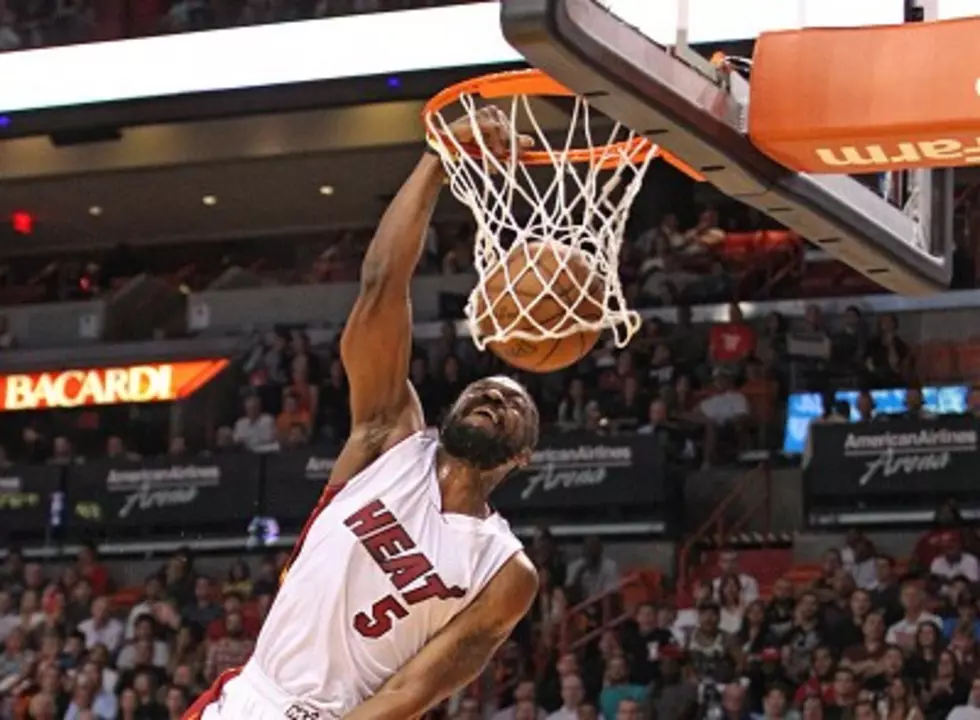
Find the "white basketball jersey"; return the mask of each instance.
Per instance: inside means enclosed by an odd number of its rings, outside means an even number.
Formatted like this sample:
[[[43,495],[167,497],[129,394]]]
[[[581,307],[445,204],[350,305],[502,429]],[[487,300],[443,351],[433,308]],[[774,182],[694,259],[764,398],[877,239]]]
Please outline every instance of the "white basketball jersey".
[[[508,559],[523,548],[504,519],[495,514],[485,520],[441,511],[441,495],[436,472],[437,440],[421,432],[401,442],[352,479],[314,518],[265,621],[254,653],[242,677],[256,677],[328,717],[342,717],[375,692],[393,674],[422,649],[431,638],[474,599]]]

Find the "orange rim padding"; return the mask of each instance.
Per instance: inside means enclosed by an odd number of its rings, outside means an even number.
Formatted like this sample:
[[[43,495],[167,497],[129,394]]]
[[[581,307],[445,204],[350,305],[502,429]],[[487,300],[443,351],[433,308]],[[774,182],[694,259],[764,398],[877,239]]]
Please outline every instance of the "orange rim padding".
[[[423,118],[427,118],[441,111],[466,94],[479,96],[486,100],[517,96],[560,97],[576,97],[575,93],[540,70],[530,69],[494,73],[466,80],[444,89],[427,102],[423,109]],[[572,149],[566,152],[567,159],[574,163],[600,164],[603,170],[618,166],[622,152],[639,162],[646,158],[651,152],[695,180],[704,182],[704,177],[695,169],[675,156],[644,137],[638,137],[631,140],[589,149]],[[524,165],[553,165],[552,154],[545,151],[521,151],[520,160]],[[463,150],[474,157],[480,157],[482,153],[476,144],[462,144]]]
[[[980,38],[980,17],[966,19],[859,28],[810,29],[763,33],[755,44],[749,110],[749,134],[754,145],[775,161],[797,171],[825,173],[875,173],[910,168],[980,165],[980,88],[975,49]]]

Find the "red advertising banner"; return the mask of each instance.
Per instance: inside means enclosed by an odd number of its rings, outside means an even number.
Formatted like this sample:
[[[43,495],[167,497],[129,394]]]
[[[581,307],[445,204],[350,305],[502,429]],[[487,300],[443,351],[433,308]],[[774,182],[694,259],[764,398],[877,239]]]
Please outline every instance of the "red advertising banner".
[[[136,403],[168,402],[187,398],[214,378],[228,366],[229,360],[221,358],[179,362],[144,364],[120,367],[74,369],[0,376],[0,411],[35,410],[49,408],[66,408]]]

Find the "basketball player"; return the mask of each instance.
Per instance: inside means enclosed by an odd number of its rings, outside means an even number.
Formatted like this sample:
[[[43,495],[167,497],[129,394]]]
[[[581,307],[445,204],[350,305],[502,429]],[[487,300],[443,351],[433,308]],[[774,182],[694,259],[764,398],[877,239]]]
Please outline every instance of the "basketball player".
[[[427,152],[388,208],[363,261],[360,293],[341,337],[341,355],[349,380],[352,429],[317,508],[307,522],[251,658],[239,674],[229,673],[195,703],[185,718],[208,720],[412,720],[476,677],[527,610],[537,590],[537,574],[506,522],[487,505],[488,494],[511,473],[527,464],[539,434],[537,408],[524,388],[503,376],[481,379],[466,388],[447,414],[438,440],[426,433],[421,405],[408,379],[412,349],[409,284],[423,249],[423,238],[445,178],[439,158]],[[477,126],[492,150],[503,154],[510,141],[506,118],[494,107],[479,114]],[[468,119],[451,127],[461,143],[474,140]]]

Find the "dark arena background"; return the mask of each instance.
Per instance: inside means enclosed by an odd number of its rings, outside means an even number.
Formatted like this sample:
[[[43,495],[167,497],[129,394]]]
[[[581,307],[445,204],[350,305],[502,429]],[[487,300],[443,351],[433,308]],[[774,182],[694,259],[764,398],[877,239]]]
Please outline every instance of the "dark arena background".
[[[980,289],[980,4],[959,0],[0,0],[0,716],[0,720],[176,720],[221,672],[247,661],[293,545],[351,427],[338,337],[357,292],[360,261],[382,212],[424,149],[423,105],[442,88],[478,75],[536,67],[591,105],[593,131],[620,123],[670,153],[652,162],[631,208],[617,263],[623,296],[643,321],[623,348],[607,332],[585,359],[552,374],[520,373],[474,346],[463,314],[476,281],[479,224],[448,191],[438,206],[412,288],[415,341],[410,376],[433,428],[468,381],[494,373],[509,373],[529,387],[542,411],[542,437],[531,464],[492,497],[540,570],[541,588],[532,609],[480,678],[427,716],[457,720],[930,719],[980,717],[980,491]],[[562,96],[533,101],[544,138],[564,138],[574,103]]]

